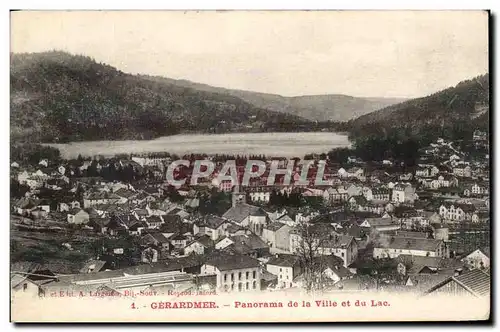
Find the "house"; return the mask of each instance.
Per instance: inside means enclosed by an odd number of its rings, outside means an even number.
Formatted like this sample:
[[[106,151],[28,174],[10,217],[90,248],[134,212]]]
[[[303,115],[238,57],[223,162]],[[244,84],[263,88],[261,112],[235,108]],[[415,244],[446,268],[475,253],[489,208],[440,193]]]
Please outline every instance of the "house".
[[[317,263],[321,268],[322,273],[324,277],[328,280],[326,284],[335,284],[339,281],[349,279],[353,277],[353,273],[349,272],[351,271],[343,265],[343,260],[335,256],[331,255],[332,256],[324,256],[316,257],[315,259]]]
[[[438,284],[452,276],[454,274],[440,273],[424,273],[420,274],[408,274],[403,280],[404,283],[403,290],[412,292],[416,295],[420,295],[431,287],[432,287]]]
[[[363,196],[359,195],[361,196],[354,196],[350,197],[348,201],[349,207],[351,210],[356,211],[364,211],[364,207],[365,207],[367,203],[367,199]]]
[[[226,223],[230,224],[226,220],[221,218],[221,217],[210,215],[204,218],[204,219],[197,221],[193,224],[193,233],[196,234],[206,235],[210,237],[213,241],[217,241],[217,240],[224,235]]]
[[[39,284],[32,280],[25,275],[13,274],[11,276],[11,288],[12,292],[18,296],[21,291],[23,295],[29,297],[35,297],[43,295],[43,291]]]
[[[181,250],[179,249],[184,249],[189,241],[189,237],[185,235],[181,234],[177,234],[169,238],[171,245],[176,249]]]
[[[283,224],[286,224],[292,227],[295,225],[295,220],[291,218],[286,210],[287,209],[282,209],[281,211],[279,210],[274,211],[276,212],[268,213],[268,218],[270,223],[277,222],[279,222]]]
[[[371,188],[367,187],[363,187],[362,190],[362,195],[369,201],[373,200],[373,192]]]
[[[348,186],[346,190],[347,192],[348,197],[361,196],[362,196],[362,191],[363,187],[355,184],[350,184],[352,185]]]
[[[414,203],[414,202],[417,198],[417,196],[415,192],[415,188],[413,188],[411,184],[396,183],[392,190],[392,201],[396,203]]]
[[[478,130],[475,130],[473,134],[473,140],[476,141],[480,141],[487,140],[488,138],[488,134],[489,133]]]
[[[484,269],[488,269],[490,266],[490,252],[489,248],[484,248],[482,249],[477,249],[472,252],[462,259],[462,261],[466,263],[469,267],[482,270]]]
[[[373,257],[377,259],[384,258],[394,258],[403,254],[419,256],[442,257],[446,258],[450,256],[448,250],[443,240],[420,238],[396,237],[392,236],[392,237],[385,236],[378,240],[377,240],[373,250]]]
[[[89,213],[88,214],[85,210],[78,208],[74,208],[67,212],[67,222],[71,224],[86,224],[89,222],[90,218]]]
[[[489,274],[479,269],[474,269],[462,273],[456,276],[452,276],[432,287],[423,293],[427,295],[429,294],[440,295],[444,294],[449,295],[460,295],[458,296],[468,295],[476,297],[486,297],[490,296],[491,279]]]
[[[373,200],[388,201],[390,200],[390,192],[388,189],[384,188],[376,188],[372,190],[372,198]]]
[[[122,216],[117,215],[113,215],[109,218],[109,222],[106,223],[105,229],[106,233],[112,236],[116,236],[120,234],[126,234],[127,230],[127,226],[125,222],[122,217]]]
[[[347,163],[355,163],[357,162],[357,158],[354,156],[349,156],[347,159]]]
[[[68,202],[69,201],[63,202],[59,202],[57,207],[57,211],[61,212],[65,212],[75,208],[80,208],[80,202],[79,202],[75,200],[74,201]]]
[[[436,175],[439,171],[439,170],[436,166],[432,165],[419,165],[417,169],[415,171],[415,176],[418,177],[432,177]]]
[[[290,232],[292,227],[279,221],[276,221],[271,223],[264,227],[262,235],[262,238],[271,248],[275,248],[287,251],[289,250],[290,236]]]
[[[469,166],[461,165],[463,166],[457,166],[453,168],[453,174],[459,177],[471,177],[472,173],[471,171],[471,167]]]
[[[247,192],[252,202],[257,202],[268,203],[270,199],[271,195],[271,193],[273,190],[273,186],[256,186],[254,187],[250,187],[246,188],[246,192]]]
[[[363,168],[356,167],[352,167],[347,170],[347,177],[357,178],[358,179],[362,181],[366,180],[365,179],[365,175],[364,170]]]
[[[399,175],[399,180],[402,181],[411,181],[413,178],[413,174],[410,172],[406,173],[404,173]]]
[[[489,184],[482,184],[474,183],[474,184],[471,188],[471,193],[474,195],[485,195],[489,194]]]
[[[340,187],[336,188],[330,187],[323,192],[323,199],[328,203],[341,202],[346,201],[348,197],[348,192],[342,187]]]
[[[42,219],[47,218],[48,214],[48,212],[44,209],[41,207],[39,206],[34,209],[31,210],[29,214],[30,214],[32,218],[37,219]]]
[[[267,214],[262,208],[245,203],[236,203],[228,210],[223,214],[222,218],[233,222],[241,226],[246,227],[253,231],[256,235],[262,235],[263,229],[267,223]]]
[[[337,172],[338,176],[341,178],[347,178],[349,176],[347,171],[343,168],[340,168]]]
[[[464,267],[464,264],[458,260],[450,258],[410,255],[402,254],[396,258],[398,273],[402,275],[430,274],[453,275],[458,271],[462,271]]]
[[[356,260],[358,255],[358,245],[356,241],[353,236],[345,235],[339,235],[333,234],[328,236],[328,238],[320,243],[319,242],[318,249],[318,253],[321,255],[333,255],[341,258],[344,264],[344,268],[348,266]]]
[[[89,261],[85,263],[83,267],[78,271],[81,273],[94,273],[102,271],[104,271],[111,266],[105,261],[103,260],[89,260]]]
[[[202,265],[200,274],[201,276],[210,275],[216,275],[216,286],[219,291],[226,292],[235,292],[260,291],[261,287],[261,265],[258,260],[244,255],[234,254],[236,255],[214,255],[211,257]]]
[[[84,197],[84,208],[86,208],[97,205],[104,204],[114,204],[120,201],[122,198],[114,193],[109,193],[104,191],[102,192],[92,193]]]
[[[24,171],[17,174],[17,181],[21,184],[26,184],[27,180],[29,179],[31,175],[25,169]]]
[[[218,249],[222,249],[228,252],[232,252],[257,258],[267,256],[270,249],[268,244],[266,243],[255,234],[245,234],[243,235],[235,235],[228,238],[229,242],[228,240],[223,241],[229,245],[222,246],[220,243],[215,244]]]
[[[397,222],[391,218],[385,218],[381,217],[383,218],[365,218],[361,224],[358,226],[381,232],[387,232],[399,230],[401,228],[400,223]]]
[[[93,218],[91,216],[87,225],[93,229],[96,233],[106,234],[108,232],[108,228],[107,227],[110,221],[110,218]]]
[[[187,255],[195,254],[200,255],[207,254],[214,246],[214,244],[212,240],[209,236],[205,235],[203,235],[193,240],[185,246],[184,250],[184,254]]]
[[[425,232],[414,231],[402,230],[398,230],[395,235],[400,237],[419,238],[430,238],[429,233]]]
[[[131,219],[127,226],[128,230],[128,233],[132,235],[141,235],[142,231],[148,228],[148,224],[144,221],[140,220],[139,221],[137,220]]]
[[[119,204],[123,204],[137,196],[139,193],[136,192],[123,187],[121,188],[120,188],[114,192],[115,194],[116,195],[120,197],[118,205]]]
[[[200,202],[199,198],[188,198],[184,204],[184,208],[185,207],[189,208],[194,209],[199,207]]]
[[[28,215],[33,210],[40,205],[40,200],[26,197],[20,199],[14,204],[14,208],[17,213],[21,215]]]
[[[148,246],[151,245],[156,247],[159,248],[163,247],[164,248],[168,248],[169,246],[170,241],[161,233],[157,231],[155,232],[150,232],[143,235],[140,240],[140,244]]]
[[[49,284],[56,280],[57,278],[48,265],[44,265],[32,262],[21,261],[12,264],[10,268],[11,274],[10,283],[11,281],[11,289],[13,293],[15,292],[17,296],[21,294],[28,297],[34,297],[44,295],[43,288],[40,286]]]
[[[277,288],[281,289],[293,287],[293,281],[296,277],[302,273],[302,267],[301,269],[299,258],[296,256],[288,254],[276,254],[270,258],[266,264],[266,270],[271,273],[277,276]]]
[[[321,275],[321,279],[317,279],[316,281],[321,283],[321,287],[325,288],[329,288],[337,284],[341,281],[346,281],[352,279],[354,275],[350,272],[348,268],[344,267],[341,259],[335,256],[332,255],[328,256],[318,256],[313,258],[314,269],[318,271],[318,276]],[[305,274],[303,273],[294,279],[293,282],[294,286],[301,288],[307,287]],[[344,288],[341,285],[339,288],[340,289]]]
[[[445,188],[454,187],[458,185],[458,179],[453,176],[449,174],[439,174],[434,177],[426,179],[423,179],[420,181],[423,186],[427,188],[434,189]]]
[[[316,247],[319,245],[319,241],[321,241],[330,237],[330,235],[340,235],[331,224],[325,223],[303,223],[307,228],[303,227],[299,227],[293,228],[290,232],[290,242],[289,249],[290,253],[295,254],[303,253],[309,250],[310,246],[305,245],[303,234],[309,234],[311,239],[315,239],[314,243]],[[318,251],[316,254],[320,254]]]
[[[474,213],[476,212],[476,207],[472,204],[463,204],[446,201],[439,207],[439,215],[444,219],[454,221],[460,221],[465,220],[472,221]]]
[[[141,220],[144,220],[148,227],[151,228],[160,228],[160,227],[164,222],[162,216],[153,215],[145,218],[141,218]]]

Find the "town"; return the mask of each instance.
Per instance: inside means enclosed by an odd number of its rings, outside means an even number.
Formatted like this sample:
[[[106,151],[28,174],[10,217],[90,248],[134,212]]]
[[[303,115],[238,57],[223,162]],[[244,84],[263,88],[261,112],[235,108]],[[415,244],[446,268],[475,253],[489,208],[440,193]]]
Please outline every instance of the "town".
[[[81,157],[67,161],[48,147],[11,161],[11,287],[13,292],[36,296],[48,296],[64,289],[123,294],[152,291],[167,294],[242,292],[331,291],[343,292],[368,290],[425,294],[452,293],[488,296],[490,288],[490,221],[489,138],[487,133],[476,130],[466,143],[486,153],[473,153],[460,149],[461,144],[440,138],[422,149],[415,166],[391,159],[366,161],[352,155],[340,161],[325,153],[304,158],[312,161],[306,173],[301,174],[300,157],[291,159],[261,156],[230,156],[196,154],[177,156],[166,153]],[[191,185],[194,163],[203,160],[210,161],[214,170]],[[257,175],[243,181],[247,160],[259,160],[268,167]],[[218,175],[228,160],[233,160],[238,178],[220,180]],[[186,181],[167,181],[167,169],[179,159],[190,161],[171,168],[173,178]],[[268,180],[271,163],[291,172],[274,172],[272,184]],[[294,181],[286,180],[288,174]]]

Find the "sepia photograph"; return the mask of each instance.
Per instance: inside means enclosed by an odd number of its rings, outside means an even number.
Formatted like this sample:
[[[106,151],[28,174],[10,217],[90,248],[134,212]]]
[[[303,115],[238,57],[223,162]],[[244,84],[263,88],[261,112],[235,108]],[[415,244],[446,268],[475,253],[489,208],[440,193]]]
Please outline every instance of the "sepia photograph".
[[[490,121],[490,12],[486,10],[427,10],[217,11],[19,10],[10,12],[10,263],[11,322],[274,322],[342,322],[489,321],[491,298]]]

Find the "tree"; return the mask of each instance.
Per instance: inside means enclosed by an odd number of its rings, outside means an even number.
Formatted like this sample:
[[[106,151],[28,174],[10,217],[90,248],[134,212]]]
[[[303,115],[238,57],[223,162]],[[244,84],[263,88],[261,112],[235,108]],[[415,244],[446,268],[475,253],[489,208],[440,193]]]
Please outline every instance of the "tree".
[[[155,255],[157,252],[157,250],[150,247],[149,247],[143,251],[143,261],[144,261],[150,264],[156,261],[155,259]]]
[[[296,226],[295,231],[298,238],[298,244],[295,249],[295,253],[298,257],[303,271],[304,287],[307,292],[311,292],[320,290],[324,288],[323,272],[325,268],[323,252],[324,245],[331,237],[331,233],[327,231],[328,225],[313,224],[303,221]]]
[[[30,190],[29,186],[22,184],[20,184],[17,180],[13,179],[11,179],[10,188],[10,193],[12,198],[20,198],[24,197],[26,193],[30,191]]]

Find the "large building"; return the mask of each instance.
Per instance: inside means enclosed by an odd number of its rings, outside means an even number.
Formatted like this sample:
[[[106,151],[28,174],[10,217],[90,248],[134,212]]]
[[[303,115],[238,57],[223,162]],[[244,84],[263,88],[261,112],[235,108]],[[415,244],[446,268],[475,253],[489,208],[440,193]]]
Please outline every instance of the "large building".
[[[202,265],[200,275],[215,275],[217,288],[219,291],[228,292],[232,292],[259,291],[261,288],[261,266],[259,261],[253,258],[243,255],[235,254],[233,255],[215,255]]]
[[[412,255],[419,256],[438,257],[449,258],[449,252],[444,240],[421,238],[399,237],[389,237],[391,238],[384,237],[383,239],[379,239],[375,245],[373,251],[373,257],[377,259],[386,258],[395,258],[401,255]]]

